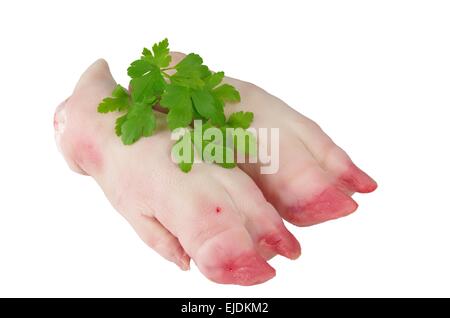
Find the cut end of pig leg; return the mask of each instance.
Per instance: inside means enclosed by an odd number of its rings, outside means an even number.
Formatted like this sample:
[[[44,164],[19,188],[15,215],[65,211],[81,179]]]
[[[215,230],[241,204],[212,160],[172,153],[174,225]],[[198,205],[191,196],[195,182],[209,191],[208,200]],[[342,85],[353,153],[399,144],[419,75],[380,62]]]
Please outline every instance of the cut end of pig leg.
[[[339,218],[350,214],[357,209],[358,205],[353,199],[335,187],[332,186],[323,191],[323,192],[304,203],[300,203],[288,209],[288,221],[299,226],[308,226]]]
[[[60,148],[60,141],[62,134],[63,134],[66,127],[67,115],[66,116],[65,105],[67,100],[59,104],[55,111],[53,118],[53,123],[55,135],[55,137],[57,144],[59,150]]]
[[[349,167],[338,179],[338,183],[347,189],[353,192],[365,193],[369,193],[375,191],[377,187],[377,183],[369,176],[365,172],[358,168],[355,164],[351,163]]]

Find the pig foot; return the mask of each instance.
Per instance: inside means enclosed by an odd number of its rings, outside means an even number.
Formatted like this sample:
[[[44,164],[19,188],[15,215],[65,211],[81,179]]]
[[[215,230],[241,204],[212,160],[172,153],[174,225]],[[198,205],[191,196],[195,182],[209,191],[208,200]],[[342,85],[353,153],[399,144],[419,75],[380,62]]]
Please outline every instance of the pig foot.
[[[286,228],[273,206],[265,200],[264,196],[251,178],[238,168],[228,170],[215,165],[201,163],[195,165],[190,173],[184,174],[170,159],[171,140],[162,114],[158,117],[157,133],[150,138],[144,138],[131,146],[124,146],[114,133],[115,114],[98,114],[96,108],[100,101],[111,93],[116,84],[105,61],[99,59],[82,76],[71,97],[57,109],[54,122],[57,143],[70,168],[77,172],[91,176],[96,180],[115,209],[119,211],[132,226],[144,242],[165,258],[186,271],[192,258],[202,273],[215,282],[227,284],[252,285],[266,281],[275,275],[275,271],[266,260],[277,254],[293,259],[300,255],[300,244]]]

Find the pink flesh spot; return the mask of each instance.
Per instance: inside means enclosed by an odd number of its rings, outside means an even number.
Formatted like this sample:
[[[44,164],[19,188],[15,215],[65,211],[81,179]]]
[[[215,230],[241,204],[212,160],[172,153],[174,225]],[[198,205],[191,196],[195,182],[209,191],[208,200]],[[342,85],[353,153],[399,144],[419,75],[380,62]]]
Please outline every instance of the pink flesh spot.
[[[372,192],[377,188],[377,183],[369,176],[355,165],[352,162],[347,170],[347,171],[342,174],[338,179],[338,184],[339,184],[346,189],[353,192],[367,193]]]
[[[217,212],[215,213],[220,213],[222,211],[221,207],[217,206],[215,210]]]
[[[305,203],[299,203],[288,209],[288,218],[295,224],[302,226],[306,226],[315,224],[345,216],[355,211],[358,206],[355,201],[344,193],[333,186],[331,186]]]
[[[220,272],[219,277],[214,278],[217,282],[225,284],[254,285],[268,280],[275,276],[275,271],[260,255],[253,251],[244,253],[238,257],[230,260],[224,261],[222,266],[223,270]]]

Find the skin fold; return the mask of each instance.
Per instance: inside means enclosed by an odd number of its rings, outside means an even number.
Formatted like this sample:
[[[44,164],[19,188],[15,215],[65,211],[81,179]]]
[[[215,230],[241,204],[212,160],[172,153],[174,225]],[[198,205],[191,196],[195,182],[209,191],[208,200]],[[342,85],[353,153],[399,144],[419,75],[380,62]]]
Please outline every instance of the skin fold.
[[[346,215],[354,211],[357,205],[350,195],[355,192],[369,192],[375,190],[376,183],[352,163],[349,157],[326,136],[318,126],[263,90],[251,84],[227,78],[241,93],[241,103],[225,107],[228,112],[243,110],[255,112],[254,127],[280,127],[280,171],[275,175],[260,175],[259,164],[243,164],[233,169],[224,169],[216,165],[201,163],[194,165],[191,173],[185,174],[171,161],[170,152],[172,144],[163,113],[159,115],[156,133],[151,137],[142,139],[132,146],[124,146],[114,133],[115,114],[97,114],[97,106],[102,99],[110,95],[116,84],[105,61],[99,59],[84,72],[75,88],[73,94],[57,108],[54,118],[55,137],[58,147],[70,168],[76,172],[91,176],[96,180],[113,206],[131,225],[143,241],[162,256],[187,271],[192,259],[207,278],[218,283],[228,284],[251,285],[263,282],[275,276],[275,271],[266,261],[278,254],[294,260],[300,255],[300,246],[296,238],[286,229],[280,216],[297,225],[310,225]],[[173,53],[174,63],[181,58],[181,54]]]

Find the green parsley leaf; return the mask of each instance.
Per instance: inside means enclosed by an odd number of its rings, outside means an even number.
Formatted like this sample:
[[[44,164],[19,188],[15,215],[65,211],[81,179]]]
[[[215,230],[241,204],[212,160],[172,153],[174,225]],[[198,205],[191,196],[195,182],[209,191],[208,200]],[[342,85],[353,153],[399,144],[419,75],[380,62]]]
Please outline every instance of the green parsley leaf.
[[[127,114],[121,116],[116,119],[115,128],[116,135],[120,137],[122,134],[122,124],[126,121],[127,117]]]
[[[124,120],[123,121],[120,127],[121,136],[122,142],[126,145],[130,145],[134,143],[142,137],[151,136],[156,126],[156,118],[152,110],[152,107],[143,103],[136,103],[131,106],[129,111],[125,120],[121,119],[120,121]]]
[[[146,72],[142,76],[133,78],[130,83],[132,100],[135,102],[148,102],[157,96],[160,96],[164,91],[166,84],[162,75],[159,69],[152,65],[150,71]],[[137,72],[136,70],[132,72]]]
[[[203,118],[210,119],[212,124],[221,126],[225,124],[225,118],[223,106],[221,104],[217,103],[210,91],[206,89],[199,89],[197,90],[191,90],[191,96],[195,109]]]
[[[190,125],[192,121],[193,117],[192,104],[188,88],[172,84],[166,87],[166,91],[162,97],[160,101],[160,105],[164,107],[170,109],[168,113],[167,118],[168,125],[171,130],[182,127],[186,127]]]
[[[253,113],[251,112],[245,112],[241,111],[239,112],[235,112],[231,114],[227,121],[227,126],[234,128],[240,128],[247,129],[251,126],[250,125],[253,120]]]
[[[171,60],[171,57],[169,53],[169,45],[168,40],[167,38],[162,41],[156,44],[156,43],[152,46],[153,54],[149,49],[145,48],[144,49],[142,53],[143,57],[144,60],[148,61],[153,64],[160,68],[162,68],[166,67],[170,64]]]
[[[231,169],[237,166],[236,162],[234,160],[234,150],[228,147],[223,146],[221,147],[216,148],[216,155],[222,158],[222,162],[215,162],[224,168],[229,169]],[[232,158],[232,160],[228,161],[227,157],[228,158]]]
[[[212,74],[205,79],[206,86],[211,89],[215,87],[220,84],[224,77],[224,72],[217,72]]]
[[[227,144],[227,140],[225,128],[223,127],[218,128],[208,122],[201,125],[200,129],[195,129],[192,133],[192,142],[200,155],[201,159],[207,162],[217,164],[225,168],[232,168],[236,166],[233,148],[229,147]],[[209,132],[208,136],[204,133],[207,131]]]
[[[168,109],[167,120],[168,127],[172,130],[182,127],[189,127],[194,119],[201,119],[201,128],[199,133],[194,127],[194,133],[190,127],[189,133],[175,143],[172,148],[172,153],[177,160],[180,169],[185,172],[191,171],[194,160],[194,151],[188,153],[188,150],[197,149],[203,160],[218,164],[226,168],[236,167],[235,156],[235,149],[240,153],[251,154],[256,147],[256,138],[247,130],[253,119],[253,113],[247,112],[241,112],[233,113],[227,120],[224,113],[224,107],[226,102],[240,102],[239,92],[230,84],[221,84],[224,78],[224,72],[211,72],[199,55],[192,53],[183,58],[175,67],[168,68],[171,61],[168,39],[164,40],[153,45],[151,50],[146,48],[143,49],[141,58],[131,63],[127,71],[131,79],[129,84],[130,92],[118,84],[109,98],[104,98],[98,107],[98,112],[105,113],[114,111],[125,112],[115,120],[115,133],[121,137],[123,143],[129,145],[144,137],[151,136],[154,132],[157,121],[152,107],[157,104]],[[208,128],[216,129],[213,138],[205,139],[204,134]],[[168,69],[176,71],[171,75],[165,73]],[[235,132],[230,132],[227,128],[234,128]]]
[[[223,142],[212,140],[214,141],[205,141],[202,146],[202,155],[204,161],[217,164],[225,168],[232,168],[236,166],[236,163],[234,157],[234,153],[233,149],[225,146]]]
[[[193,108],[193,119],[196,120],[200,120],[205,121],[205,119],[197,112],[195,108]]]
[[[204,79],[211,75],[211,71],[209,70],[207,66],[203,65],[203,60],[199,55],[191,53],[184,57],[175,67],[177,72],[171,76],[171,81],[179,85],[194,88],[201,88],[204,84]]]
[[[190,171],[194,162],[194,158],[195,150],[191,138],[190,133],[187,133],[180,138],[172,147],[172,155],[175,160],[182,171],[186,173]],[[189,151],[189,153],[184,153],[185,151]]]
[[[232,85],[228,84],[222,84],[213,90],[213,93],[216,98],[221,100],[225,102],[239,102],[240,100],[240,95],[239,93]]]
[[[153,70],[157,69],[157,67],[153,64],[147,60],[141,59],[132,62],[127,70],[128,75],[132,78],[135,78],[140,77],[147,73],[148,73]]]
[[[203,65],[203,60],[198,54],[190,53],[183,58],[175,67],[177,71],[178,75],[186,76],[191,77],[204,78],[210,75],[211,73],[206,65]]]
[[[130,104],[130,100],[128,92],[125,88],[118,84],[112,92],[112,97],[108,97],[102,100],[98,107],[98,113],[106,113],[114,111],[122,111],[128,109]]]

